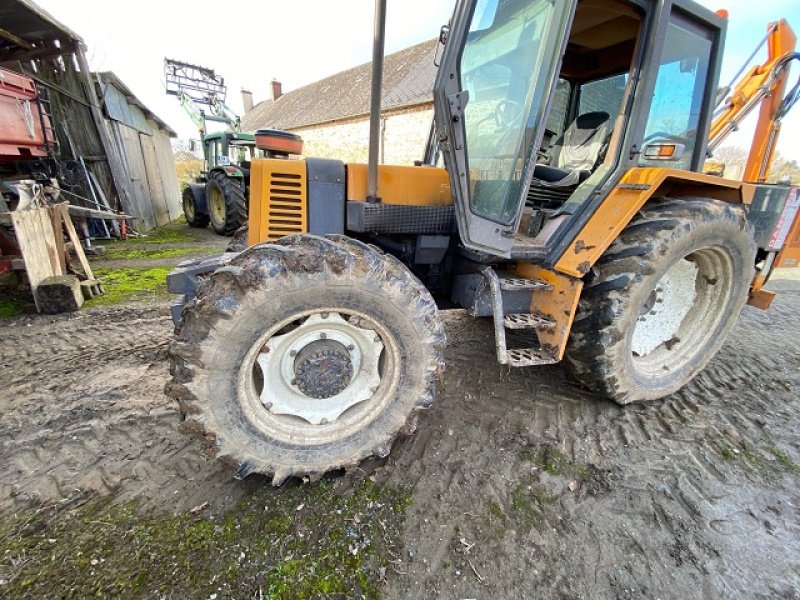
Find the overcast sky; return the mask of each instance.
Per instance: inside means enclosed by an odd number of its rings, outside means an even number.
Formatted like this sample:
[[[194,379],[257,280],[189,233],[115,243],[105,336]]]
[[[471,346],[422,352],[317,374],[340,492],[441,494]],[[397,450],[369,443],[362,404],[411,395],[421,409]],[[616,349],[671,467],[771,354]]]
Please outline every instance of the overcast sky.
[[[371,60],[373,4],[372,0],[233,0],[226,2],[203,0],[141,0],[127,3],[104,0],[35,0],[40,6],[84,38],[88,48],[87,55],[93,70],[113,70],[151,110],[168,123],[183,138],[196,137],[196,130],[173,96],[166,96],[163,87],[163,58],[168,57],[209,67],[224,76],[228,89],[228,105],[241,115],[241,87],[253,90],[256,102],[267,98],[270,79],[279,79],[285,92]],[[727,8],[730,18],[722,80],[726,84],[763,37],[768,22],[785,16],[800,35],[800,0],[701,0],[701,4],[713,9]],[[387,0],[387,54],[436,36],[452,11],[454,0]],[[800,162],[800,105],[785,121],[778,150]],[[793,67],[790,85],[800,77],[800,67]],[[750,143],[741,133],[733,142],[743,146]]]

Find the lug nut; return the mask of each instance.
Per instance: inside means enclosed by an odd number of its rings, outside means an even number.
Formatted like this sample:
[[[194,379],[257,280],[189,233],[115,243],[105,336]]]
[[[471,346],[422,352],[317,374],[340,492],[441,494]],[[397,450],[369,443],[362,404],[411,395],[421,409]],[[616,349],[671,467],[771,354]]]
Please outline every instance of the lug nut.
[[[319,339],[325,339],[327,338],[327,334],[323,332],[324,333],[320,333],[319,337],[321,338]]]
[[[297,351],[295,350],[291,350],[289,353],[289,354],[291,357],[295,357],[297,355]]]
[[[329,313],[328,312],[324,312],[322,313],[321,314],[321,318],[326,319],[329,317]]]

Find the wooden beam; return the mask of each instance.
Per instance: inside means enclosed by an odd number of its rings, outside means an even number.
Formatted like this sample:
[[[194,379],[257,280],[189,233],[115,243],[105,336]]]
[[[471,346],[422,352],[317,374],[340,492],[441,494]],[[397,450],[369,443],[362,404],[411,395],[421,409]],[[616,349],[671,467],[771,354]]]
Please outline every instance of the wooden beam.
[[[10,32],[4,29],[0,28],[0,38],[4,39],[16,45],[29,50],[33,48],[33,47],[30,43]]]
[[[67,46],[57,47],[47,46],[45,47],[33,47],[30,49],[22,49],[4,53],[0,53],[0,63],[6,63],[18,61],[36,60],[61,56],[73,53],[73,46]]]
[[[37,83],[61,94],[85,106],[89,107],[90,103],[85,99],[74,94],[65,88],[32,73],[21,67],[22,74],[32,79]]]

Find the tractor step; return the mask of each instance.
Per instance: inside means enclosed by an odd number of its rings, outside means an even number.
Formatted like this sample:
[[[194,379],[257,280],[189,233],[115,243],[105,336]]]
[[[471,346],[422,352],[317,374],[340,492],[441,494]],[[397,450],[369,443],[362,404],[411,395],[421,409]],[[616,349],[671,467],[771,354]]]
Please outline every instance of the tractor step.
[[[507,349],[505,329],[520,330],[548,330],[556,327],[555,321],[543,315],[534,313],[518,313],[504,314],[503,291],[538,290],[552,290],[551,284],[539,280],[504,277],[500,277],[495,270],[487,266],[482,271],[490,290],[496,342],[496,349],[498,362],[514,367],[522,367],[555,363],[559,361],[549,348],[527,348]]]
[[[552,329],[556,327],[556,322],[545,316],[533,313],[524,313],[520,314],[509,314],[504,316],[504,326],[508,329],[520,330],[523,329],[530,329],[541,330]]]
[[[507,364],[512,367],[523,367],[549,364],[553,364],[558,362],[554,356],[547,350],[542,348],[526,348],[518,349],[506,350],[506,354]]]
[[[501,276],[499,278],[501,291],[523,291],[546,290],[551,290],[553,286],[549,283],[541,280],[519,278],[515,277]]]

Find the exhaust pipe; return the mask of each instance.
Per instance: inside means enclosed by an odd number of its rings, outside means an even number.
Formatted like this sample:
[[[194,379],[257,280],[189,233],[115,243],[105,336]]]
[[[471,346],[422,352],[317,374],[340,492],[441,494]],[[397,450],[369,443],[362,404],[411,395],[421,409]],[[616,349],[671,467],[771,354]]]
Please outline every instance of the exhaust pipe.
[[[380,203],[380,198],[378,194],[378,164],[380,140],[380,128],[382,81],[384,58],[386,7],[386,0],[375,0],[375,10],[374,33],[371,85],[370,122],[368,170],[367,202]]]

